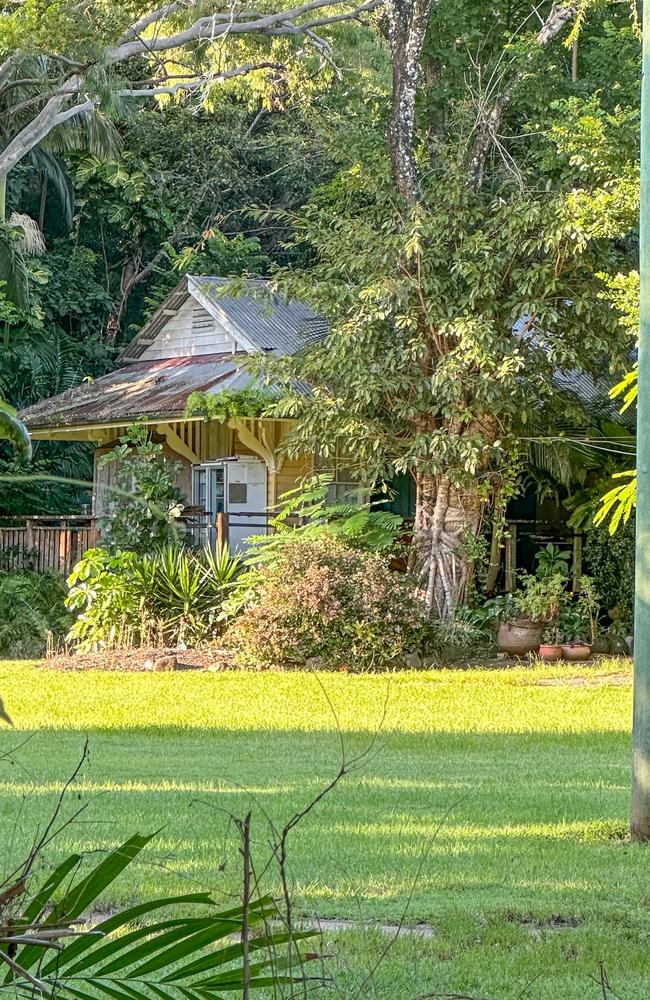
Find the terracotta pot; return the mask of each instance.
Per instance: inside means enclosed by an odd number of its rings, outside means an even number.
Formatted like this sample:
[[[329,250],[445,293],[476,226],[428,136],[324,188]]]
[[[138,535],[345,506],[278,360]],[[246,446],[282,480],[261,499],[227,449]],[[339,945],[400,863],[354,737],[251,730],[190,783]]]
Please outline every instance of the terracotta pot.
[[[500,650],[512,655],[521,656],[539,649],[541,642],[545,624],[524,619],[500,624],[498,634],[498,643]]]
[[[582,643],[578,643],[574,644],[562,645],[562,651],[565,658],[571,661],[584,661],[590,658],[591,654],[591,647]]]
[[[555,662],[561,659],[563,654],[563,649],[561,645],[551,644],[541,644],[539,650],[539,655],[541,659],[547,662]]]

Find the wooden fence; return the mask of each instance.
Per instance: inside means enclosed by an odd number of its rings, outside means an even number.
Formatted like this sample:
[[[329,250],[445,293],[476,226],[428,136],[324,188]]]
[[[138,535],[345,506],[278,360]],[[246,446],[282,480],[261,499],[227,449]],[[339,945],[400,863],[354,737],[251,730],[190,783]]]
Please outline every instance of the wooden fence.
[[[54,571],[67,575],[86,550],[96,545],[99,538],[95,518],[81,515],[74,515],[62,518],[41,515],[28,517],[0,517],[0,570],[28,569],[38,572]],[[266,534],[269,529],[269,516],[267,512],[246,512],[230,515],[223,513],[185,518],[185,539],[188,544],[197,547],[228,543],[234,548],[238,546],[242,532],[253,534]]]
[[[86,550],[97,543],[97,531],[94,519],[87,516],[75,515],[62,518],[44,516],[0,518],[0,569],[29,569],[39,572],[56,571],[67,575]]]

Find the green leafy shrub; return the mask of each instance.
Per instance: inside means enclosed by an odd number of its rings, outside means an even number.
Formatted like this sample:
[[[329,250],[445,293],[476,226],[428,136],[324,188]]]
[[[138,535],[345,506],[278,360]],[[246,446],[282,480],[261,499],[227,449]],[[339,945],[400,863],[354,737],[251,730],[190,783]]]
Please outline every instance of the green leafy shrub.
[[[279,510],[271,520],[274,530],[272,534],[255,538],[253,545],[254,558],[269,562],[286,541],[298,537],[313,538],[329,535],[337,536],[349,546],[379,552],[394,550],[403,531],[403,518],[399,515],[370,504],[343,499],[333,503],[329,500],[330,489],[333,479],[331,474],[323,473],[310,478],[300,485],[282,494],[278,503]]]
[[[137,424],[129,427],[117,446],[101,458],[101,466],[116,462],[115,485],[106,490],[107,513],[98,519],[98,525],[102,533],[102,544],[113,551],[131,551],[147,553],[166,544],[179,542],[182,531],[179,519],[186,499],[174,481],[181,465],[164,458],[162,444],[150,441],[147,427]]]
[[[485,607],[495,620],[502,622],[531,621],[541,623],[548,623],[556,620],[566,600],[566,576],[562,573],[555,572],[550,575],[534,575],[526,573],[520,573],[521,587],[515,592],[499,596],[486,602]]]
[[[283,665],[301,667],[312,657],[323,657],[323,667],[377,668],[395,664],[409,652],[421,649],[430,631],[408,578],[392,572],[380,554],[352,549],[335,536],[289,539],[272,561],[247,574],[241,585],[247,595],[247,606],[226,632],[225,642],[237,649],[237,662],[244,667],[259,668]]]
[[[586,532],[583,552],[584,566],[601,598],[602,606],[608,611],[614,611],[613,618],[628,622],[628,631],[633,615],[634,593],[635,551],[635,532],[632,524],[621,526],[613,536],[605,526],[590,529]]]
[[[107,647],[138,645],[158,638],[171,645],[182,641],[194,643],[212,638],[221,631],[220,616],[225,596],[241,571],[242,564],[239,556],[231,556],[227,548],[213,552],[209,549],[197,552],[169,545],[150,556],[133,552],[112,552],[99,548],[88,550],[68,578],[69,593],[65,604],[78,614],[68,635],[81,651]]]
[[[598,616],[600,608],[600,598],[592,580],[587,576],[582,576],[580,580],[580,591],[575,598],[566,601],[560,613],[559,626],[562,635],[563,641],[569,643],[584,642],[591,644],[595,639],[598,626]]]
[[[262,415],[275,396],[268,390],[255,384],[239,389],[232,389],[217,393],[196,391],[191,393],[188,398],[185,411],[185,415],[192,416],[199,415],[218,422],[224,422],[231,419],[256,417]]]
[[[495,635],[492,616],[489,611],[483,608],[465,607],[458,608],[450,618],[433,620],[431,626],[436,645],[443,659],[448,660],[464,656],[480,656],[489,655],[493,650],[495,643]]]
[[[0,655],[12,657],[40,657],[45,653],[49,635],[55,644],[64,637],[70,626],[72,619],[65,606],[66,589],[63,577],[53,574],[41,574],[29,571],[0,572]]]

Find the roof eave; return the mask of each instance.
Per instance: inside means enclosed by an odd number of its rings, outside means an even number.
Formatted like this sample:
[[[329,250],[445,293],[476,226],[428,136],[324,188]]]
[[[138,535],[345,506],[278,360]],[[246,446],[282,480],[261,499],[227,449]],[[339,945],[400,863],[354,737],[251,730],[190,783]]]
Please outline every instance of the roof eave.
[[[202,415],[187,416],[182,412],[177,412],[141,417],[123,418],[105,422],[63,425],[57,424],[40,424],[36,426],[28,426],[29,435],[35,440],[64,440],[76,434],[87,434],[91,441],[93,432],[97,432],[98,437],[102,432],[127,427],[135,423],[146,426],[152,426],[174,422],[210,422]],[[295,418],[252,416],[246,417],[242,415],[241,419],[286,424],[295,424]]]

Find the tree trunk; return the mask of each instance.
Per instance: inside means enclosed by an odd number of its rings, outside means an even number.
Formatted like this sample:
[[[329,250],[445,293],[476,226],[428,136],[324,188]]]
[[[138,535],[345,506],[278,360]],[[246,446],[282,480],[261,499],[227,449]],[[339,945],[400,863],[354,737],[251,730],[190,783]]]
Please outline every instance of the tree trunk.
[[[394,179],[399,192],[407,205],[412,206],[418,201],[418,180],[414,146],[415,104],[420,67],[420,60],[430,14],[436,0],[389,0],[387,7],[388,31],[392,65],[392,88],[391,111],[388,129],[388,144]]]
[[[137,263],[135,257],[130,257],[123,264],[120,281],[120,289],[112,304],[106,324],[103,339],[106,344],[114,343],[120,331],[122,318],[131,289],[136,282],[138,271]]]
[[[476,490],[469,488],[461,491],[453,486],[448,477],[419,474],[417,478],[416,507],[414,533],[409,556],[409,570],[416,579],[416,592],[430,612],[441,618],[447,618],[453,615],[457,608],[466,602],[473,574],[473,560],[467,542],[475,538],[479,530],[484,502]]]
[[[492,526],[490,554],[486,578],[485,588],[487,595],[491,596],[496,587],[501,563],[501,548],[504,534],[506,505],[502,491],[497,487],[493,500]]]

